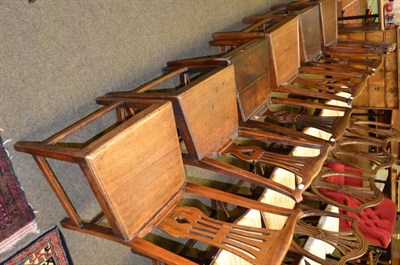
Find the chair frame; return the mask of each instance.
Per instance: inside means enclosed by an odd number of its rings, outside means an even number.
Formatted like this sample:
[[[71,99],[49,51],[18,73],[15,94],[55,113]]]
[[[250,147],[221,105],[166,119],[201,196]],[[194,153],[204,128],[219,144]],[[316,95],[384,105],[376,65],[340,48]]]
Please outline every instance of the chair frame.
[[[216,69],[189,83],[186,73],[188,73],[187,69],[179,69],[158,78],[130,92],[118,92],[110,93],[106,96],[97,99],[98,104],[108,104],[112,101],[117,101],[125,97],[140,99],[155,99],[170,100],[174,107],[176,123],[188,153],[183,155],[185,164],[191,165],[203,168],[245,181],[250,181],[262,187],[271,189],[289,196],[297,201],[301,201],[301,194],[310,184],[313,178],[319,171],[331,147],[328,143],[320,144],[288,136],[284,136],[249,128],[239,127],[236,99],[236,91],[233,65],[228,67]],[[215,157],[233,154],[233,148],[247,157],[249,163],[267,163],[281,167],[301,177],[302,181],[293,189],[241,168],[215,159]],[[256,147],[250,145],[244,150],[240,147],[234,147],[233,141],[238,137],[242,137],[260,142],[271,142],[295,146],[302,146],[318,150],[320,154],[314,157],[306,158],[289,156],[275,157],[267,152],[262,152],[262,156],[257,156]],[[180,80],[186,80],[183,86],[179,84],[177,92],[166,93],[161,90],[152,90],[153,93],[143,93],[172,78],[180,76]],[[211,126],[220,127],[218,131],[204,133],[199,131]],[[203,105],[203,110],[199,107],[193,108],[191,102],[197,99],[197,106]],[[292,158],[297,161],[294,166]],[[220,114],[217,120],[215,114]],[[207,94],[207,98],[202,96]],[[202,122],[202,126],[198,127]]]
[[[133,251],[150,258],[170,264],[196,264],[188,260],[147,241],[143,237],[155,227],[176,236],[200,240],[225,249],[255,264],[280,264],[290,244],[290,240],[276,245],[276,241],[268,242],[269,237],[283,238],[292,236],[297,219],[303,214],[300,209],[291,210],[269,205],[211,188],[188,183],[185,180],[178,139],[175,129],[171,102],[126,99],[105,106],[56,134],[41,142],[31,142],[23,141],[15,144],[15,149],[32,155],[67,213],[69,217],[61,221],[63,227],[80,232],[101,237],[130,247]],[[124,180],[125,172],[121,179],[120,174],[105,179],[100,175],[105,172],[109,172],[119,166],[108,164],[122,158],[126,161],[135,160],[139,157],[133,154],[131,147],[141,142],[140,138],[132,142],[137,130],[144,132],[152,128],[152,122],[156,123],[160,121],[165,122],[163,128],[169,143],[174,143],[175,148],[166,150],[168,154],[167,161],[171,158],[177,159],[176,163],[172,162],[171,174],[175,176],[176,180],[168,174],[167,182],[163,181],[163,185],[174,187],[167,195],[153,193],[157,198],[150,204],[159,204],[159,197],[169,196],[168,200],[161,204],[161,208],[150,214],[149,221],[144,220],[143,225],[131,229],[124,216],[116,205],[123,194],[113,196],[108,188],[107,179],[112,180],[111,186],[119,185],[123,186],[127,185]],[[212,220],[194,208],[181,206],[177,207],[177,203],[184,193],[191,194],[244,207],[248,207],[261,211],[269,211],[289,217],[287,224],[281,231],[248,227]],[[91,188],[101,208],[102,212],[89,221],[83,221],[47,161],[48,158],[64,161],[79,165]],[[90,123],[113,110],[116,110],[117,126],[105,130],[103,134],[87,141],[83,147],[68,147],[60,145],[61,141]],[[190,231],[196,225],[186,226],[193,221],[200,227],[202,222],[206,224],[205,228],[199,228],[196,233]],[[205,231],[214,227],[218,236],[212,239]],[[159,167],[154,161],[147,161],[148,171],[154,171],[150,168]],[[125,150],[120,153],[111,150],[120,147],[120,139]],[[112,228],[101,225],[105,217]],[[140,216],[128,216],[129,220],[139,218],[143,215],[149,215],[142,212]],[[136,200],[124,201],[122,208]],[[241,244],[253,244],[256,248],[241,246]],[[233,240],[220,240],[226,237],[227,232]],[[140,198],[141,203],[149,204],[146,199]],[[152,148],[159,142],[155,141],[150,144]],[[126,164],[121,164],[124,171]],[[144,204],[141,208],[148,209]],[[196,218],[203,220],[199,223]],[[136,208],[129,210],[135,212]],[[128,158],[124,155],[129,153]]]

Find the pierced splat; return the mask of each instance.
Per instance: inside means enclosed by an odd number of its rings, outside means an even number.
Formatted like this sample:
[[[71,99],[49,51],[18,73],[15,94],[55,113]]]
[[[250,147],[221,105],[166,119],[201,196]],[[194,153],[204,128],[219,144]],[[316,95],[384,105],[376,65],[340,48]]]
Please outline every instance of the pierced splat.
[[[334,142],[338,139],[343,136],[347,124],[353,110],[347,110],[343,116],[318,116],[310,115],[302,113],[292,113],[283,111],[271,112],[265,112],[265,118],[272,120],[279,123],[288,124],[297,124],[303,127],[313,127],[322,130],[331,134],[330,141]]]
[[[201,241],[226,250],[235,254],[253,264],[270,264],[274,257],[279,256],[281,246],[277,246],[276,241],[289,243],[292,239],[292,233],[287,229],[295,229],[289,224],[281,230],[274,230],[259,228],[243,226],[230,223],[225,223],[205,216],[202,212],[195,208],[187,207],[176,207],[160,224],[158,228],[176,237],[189,238]]]
[[[348,261],[353,260],[364,255],[368,249],[368,244],[358,228],[357,221],[350,217],[343,215],[331,213],[326,213],[326,215],[335,216],[339,218],[345,218],[353,221],[353,228],[355,232],[337,232],[325,230],[318,227],[314,226],[303,220],[299,220],[296,225],[295,234],[304,235],[323,241],[334,247],[340,253],[341,257],[337,264],[341,265],[346,264]],[[307,251],[301,247],[293,240],[290,251],[292,251],[307,257],[323,265],[332,265],[331,261],[323,259]]]
[[[384,197],[383,193],[376,187],[374,178],[360,175],[334,171],[325,171],[314,179],[311,185],[311,189],[324,201],[328,203],[336,206],[342,209],[356,213],[361,213],[365,208],[372,207],[380,203]],[[339,197],[348,196],[353,198],[359,202],[359,206],[356,208],[353,202],[351,206],[340,202],[337,198],[335,201],[335,196],[341,196]],[[353,179],[352,184],[347,184],[345,180],[346,178]],[[368,183],[368,187],[364,185]],[[344,180],[341,182],[338,180]],[[356,183],[360,186],[355,185]]]
[[[363,171],[376,173],[379,169],[383,168],[387,168],[391,166],[395,163],[395,159],[392,154],[388,150],[388,141],[384,144],[375,141],[371,141],[363,139],[354,139],[343,137],[337,141],[335,148],[332,152],[333,157],[346,163],[349,157],[354,158],[365,161],[369,161],[370,165],[366,166],[362,164],[355,166],[362,167]],[[374,148],[374,151],[370,151],[369,148]]]
[[[385,141],[400,141],[400,132],[398,131],[390,124],[379,122],[365,121],[352,118],[350,121],[347,131],[359,136],[365,139],[368,139],[374,141],[379,141],[383,143]]]
[[[220,190],[188,183],[186,179],[180,144],[178,140],[171,101],[125,99],[107,105],[41,142],[18,142],[15,146],[16,150],[32,154],[49,183],[69,216],[61,224],[66,228],[117,242],[130,248],[137,253],[166,264],[195,264],[189,260],[148,241],[144,238],[151,230],[160,228],[174,235],[174,229],[178,227],[179,233],[185,233],[183,237],[189,239],[198,239],[206,243],[237,253],[254,264],[281,264],[289,247],[296,222],[303,213],[298,209],[292,210],[262,203]],[[234,225],[209,218],[194,208],[177,205],[185,202],[180,199],[187,194],[238,206],[247,209],[274,213],[288,218],[286,225],[282,230],[275,231]],[[47,160],[49,158],[66,162],[81,169],[84,177],[88,180],[90,191],[94,196],[88,196],[95,200],[101,209],[101,214],[96,215],[89,221],[83,220]],[[89,124],[107,116],[112,120],[97,130],[89,140],[69,148],[59,144],[68,137],[85,128]],[[210,239],[215,231],[212,227],[219,227],[214,241]],[[186,233],[181,229],[191,221]],[[118,115],[108,115],[115,110]],[[132,110],[137,110],[131,118]],[[211,229],[211,233],[206,232]]]
[[[346,92],[352,95],[351,99],[358,97],[361,93],[366,85],[368,79],[351,80],[344,78],[328,78],[330,77],[318,78],[309,79],[298,76],[291,82],[294,84],[313,86],[317,86],[318,88],[327,92],[332,93]]]
[[[319,169],[321,168],[324,161],[319,158],[321,157],[305,157],[281,154],[267,151],[258,146],[240,146],[233,144],[223,151],[223,155],[231,155],[242,160],[252,163],[266,163],[283,168],[301,177],[302,181],[298,186],[299,190],[309,186],[312,180],[314,175],[318,173]]]

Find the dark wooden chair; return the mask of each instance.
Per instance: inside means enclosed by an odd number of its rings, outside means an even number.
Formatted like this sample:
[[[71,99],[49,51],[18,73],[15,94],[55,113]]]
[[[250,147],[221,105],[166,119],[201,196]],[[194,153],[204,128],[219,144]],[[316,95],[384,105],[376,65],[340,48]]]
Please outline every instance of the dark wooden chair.
[[[122,97],[142,99],[166,99],[173,102],[177,126],[187,151],[184,157],[185,164],[193,165],[217,172],[246,181],[252,181],[263,187],[272,189],[292,197],[297,201],[301,201],[301,194],[309,185],[314,177],[319,171],[331,147],[326,143],[322,145],[294,137],[276,134],[251,128],[240,127],[239,123],[236,99],[236,85],[233,65],[223,68],[219,68],[200,76],[190,76],[190,71],[186,69],[180,69],[152,81],[147,84],[129,92],[115,92],[97,99],[98,103],[107,104]],[[292,189],[263,177],[265,173],[257,170],[261,168],[265,169],[266,165],[279,167],[294,173],[300,179],[295,188]],[[304,147],[315,151],[314,156],[293,156],[287,151],[283,151],[274,147],[277,144],[282,144],[287,147]],[[226,160],[232,160],[236,163],[231,164]],[[166,85],[172,89],[165,89]],[[243,167],[237,165],[242,163]]]
[[[115,101],[41,142],[17,142],[15,149],[32,155],[69,216],[60,223],[66,228],[111,240],[129,247],[135,252],[161,262],[169,264],[196,264],[191,261],[147,241],[143,237],[156,229],[163,231],[173,237],[195,240],[229,251],[253,264],[281,264],[290,244],[298,218],[302,215],[302,211],[298,209],[291,210],[264,204],[208,187],[187,183],[182,160],[180,144],[178,140],[171,102],[136,100],[127,99],[123,101]],[[287,222],[282,230],[276,230],[244,226],[217,220],[209,217],[196,208],[177,204],[185,194],[207,198],[261,211],[284,215],[288,217]],[[62,186],[47,159],[65,162],[79,166],[87,180],[96,200],[100,206],[102,212],[89,221],[82,220],[70,198],[64,190]],[[110,125],[101,129],[96,125],[95,138],[91,129],[89,140],[71,142],[65,141],[98,120],[111,116]],[[115,110],[117,115],[108,116]]]
[[[271,81],[272,70],[270,65],[268,41],[266,39],[250,41],[236,48],[225,54],[213,56],[172,61],[168,62],[166,69],[170,71],[178,67],[184,67],[197,68],[198,71],[211,69],[217,67],[226,66],[230,64],[234,65],[239,110],[242,126],[263,128],[265,130],[269,130],[275,133],[283,133],[321,143],[321,139],[290,130],[274,125],[277,123],[281,125],[292,124],[302,128],[309,126],[317,128],[332,134],[331,139],[335,139],[342,135],[346,127],[352,111],[351,108],[318,102],[315,102],[314,94],[307,94],[312,100],[301,98],[288,98],[288,96],[283,96],[284,103],[279,101],[280,97],[273,96]],[[317,109],[319,112],[329,110],[333,112],[342,111],[336,116],[326,117],[310,116]],[[343,98],[337,96],[333,94],[322,94],[326,100],[343,102]],[[321,94],[319,92],[316,96],[320,98]],[[279,112],[279,108],[285,109]],[[300,92],[305,91],[299,88]]]

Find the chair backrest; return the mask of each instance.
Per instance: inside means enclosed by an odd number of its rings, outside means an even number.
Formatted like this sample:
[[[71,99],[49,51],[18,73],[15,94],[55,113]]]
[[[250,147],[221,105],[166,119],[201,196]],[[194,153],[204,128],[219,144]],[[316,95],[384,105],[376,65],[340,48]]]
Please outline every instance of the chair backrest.
[[[245,45],[240,46],[228,53],[223,55],[224,58],[228,58],[234,66],[236,85],[238,96],[238,104],[242,120],[246,121],[266,108],[270,96],[270,81],[269,54],[268,41],[265,39],[247,42]]]
[[[272,85],[276,87],[289,81],[295,77],[298,73],[298,69],[300,65],[299,31],[299,20],[297,16],[289,17],[271,27],[267,30],[270,50],[270,61],[273,69],[271,77]]]
[[[224,68],[219,68],[192,80],[185,78],[179,78],[186,80],[184,83],[179,83],[172,92],[167,92],[163,89],[154,89],[158,86],[166,86],[170,87],[175,77],[185,75],[190,75],[190,70],[186,69],[179,69],[162,77],[160,77],[130,92],[124,92],[112,93],[112,96],[119,97],[158,99],[170,100],[173,104],[176,123],[184,142],[189,155],[197,159],[201,159],[213,152],[214,152],[237,132],[239,126],[234,69],[232,65]],[[96,99],[100,104],[102,100],[108,102],[107,97]]]
[[[17,150],[37,155],[58,159],[66,157],[68,161],[78,163],[89,183],[97,200],[115,235],[125,240],[130,240],[148,224],[179,192],[185,184],[185,176],[179,143],[176,130],[171,102],[161,102],[149,104],[143,109],[144,101],[128,106],[118,102],[104,107],[98,112],[93,113],[73,125],[41,143],[20,142],[15,145]],[[68,148],[55,144],[85,126],[115,109],[119,114],[120,120],[104,130],[100,131],[100,137],[90,141],[82,148]],[[81,221],[79,215],[72,209],[74,208],[63,192],[53,187],[70,217],[74,220],[77,227]],[[127,106],[141,111],[129,118],[120,111]],[[42,170],[47,178],[51,178],[53,183],[57,181],[55,176],[51,174],[49,170]],[[32,148],[36,145],[36,150]]]

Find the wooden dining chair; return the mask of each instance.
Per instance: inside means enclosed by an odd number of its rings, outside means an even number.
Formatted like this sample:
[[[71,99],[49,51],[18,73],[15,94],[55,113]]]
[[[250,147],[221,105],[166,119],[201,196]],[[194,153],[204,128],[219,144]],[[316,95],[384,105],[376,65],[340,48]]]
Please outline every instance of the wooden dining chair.
[[[329,55],[329,56],[323,53],[322,36],[322,27],[320,17],[320,12],[322,3],[318,2],[318,4],[312,5],[288,5],[282,8],[278,8],[265,14],[256,16],[250,16],[243,19],[243,23],[248,24],[254,24],[267,17],[280,15],[284,16],[288,14],[294,14],[299,17],[300,39],[300,52],[302,64],[303,67],[327,67],[325,66],[336,67],[339,69],[354,71],[354,67],[359,69],[360,74],[364,72],[371,75],[375,73],[376,69],[382,64],[382,57],[380,56],[375,59],[357,59],[349,57],[337,57]],[[358,97],[358,93],[355,93],[354,97]]]
[[[378,58],[382,55],[392,52],[396,49],[396,45],[391,43],[368,41],[344,40],[338,38],[337,7],[337,0],[306,0],[304,1],[294,1],[287,3],[275,5],[271,8],[272,10],[286,8],[300,8],[312,5],[318,5],[320,13],[320,22],[322,26],[322,38],[321,40],[324,48],[322,50],[323,54],[330,56],[337,56],[347,58],[363,58],[367,57],[370,59],[374,59]]]
[[[332,152],[333,157],[339,160],[352,165],[360,168],[363,172],[368,173],[375,174],[381,169],[388,168],[392,166],[396,161],[395,157],[391,154],[390,149],[390,142],[384,141],[385,142],[370,141],[362,138],[354,137],[343,137],[337,141],[335,148]]]
[[[97,99],[97,103],[108,104],[113,100],[123,97],[142,99],[165,99],[173,102],[177,126],[186,150],[184,157],[185,164],[193,165],[217,172],[246,181],[250,180],[263,187],[275,190],[291,197],[297,201],[301,201],[301,194],[309,185],[314,177],[319,171],[331,147],[326,143],[322,145],[294,137],[275,134],[257,129],[239,126],[237,103],[236,85],[233,65],[223,68],[218,68],[208,73],[190,78],[190,71],[184,68],[165,75],[129,92],[115,92]],[[279,167],[294,173],[300,179],[294,189],[292,189],[263,177],[266,165]],[[294,156],[287,152],[295,147],[309,148],[315,152],[310,156]],[[276,144],[282,144],[288,147],[286,153],[279,149],[275,148]],[[233,160],[231,165],[228,160]]]
[[[400,132],[395,129],[393,125],[388,123],[371,121],[359,119],[354,117],[350,119],[349,125],[347,129],[347,136],[355,135],[359,137],[363,137],[368,140],[373,141],[384,142],[382,141],[396,142],[400,140],[399,135],[400,137]]]
[[[297,264],[302,259],[316,263],[325,265],[340,264],[347,264],[365,255],[368,249],[368,244],[358,227],[358,220],[354,218],[338,213],[329,211],[329,209],[323,210],[314,209],[305,205],[297,206],[302,209],[303,214],[299,219],[296,224],[290,248],[282,264]],[[205,258],[198,260],[203,264],[214,264],[218,265],[227,264],[242,264],[241,260],[224,250],[220,250],[213,255],[203,255],[203,257],[212,257],[212,261]],[[339,231],[339,220],[348,222],[351,226],[351,230],[343,231]]]
[[[326,211],[305,210],[305,213],[296,225],[295,232],[295,236],[292,242],[288,254],[294,254],[303,258],[307,262],[309,261],[317,264],[328,265],[336,264],[340,265],[347,264],[363,256],[368,250],[368,243],[358,227],[358,220],[342,214]],[[348,222],[351,228],[345,231],[338,229],[332,229],[332,223],[337,223],[341,221]],[[307,239],[306,243],[301,243],[306,237]]]
[[[298,209],[291,210],[261,203],[208,187],[187,183],[171,103],[165,101],[124,99],[126,101],[117,101],[105,106],[41,142],[31,142],[23,141],[15,144],[15,149],[32,155],[69,217],[60,222],[66,228],[111,240],[129,247],[135,252],[155,260],[170,264],[197,264],[158,246],[143,238],[151,232],[162,231],[175,238],[197,240],[231,252],[252,264],[280,264],[288,250],[297,220],[302,215],[302,211]],[[279,230],[251,227],[225,222],[208,217],[197,208],[179,204],[181,199],[188,195],[221,201],[230,204],[283,215],[288,217],[285,227]],[[76,210],[79,206],[74,199],[66,193],[59,178],[55,174],[52,168],[54,161],[62,161],[79,167],[87,181],[102,212],[88,221],[84,221]],[[71,136],[74,141],[70,142]]]
[[[331,139],[330,143],[333,144],[335,139],[342,135],[346,127],[352,111],[343,100],[344,99],[336,95],[323,93],[324,99],[333,101],[341,102],[343,106],[337,106],[341,104],[326,104],[319,102],[315,102],[314,94],[306,94],[312,99],[300,98],[288,98],[288,96],[283,96],[284,102],[280,102],[278,95],[273,95],[271,80],[273,69],[270,63],[270,57],[268,40],[263,39],[250,41],[224,54],[213,56],[178,60],[168,62],[165,70],[169,71],[181,67],[197,68],[198,71],[221,67],[232,64],[234,67],[239,111],[240,115],[241,125],[247,127],[255,127],[270,131],[292,135],[302,139],[306,139],[318,143],[323,143],[327,139],[321,140],[321,138],[307,135],[283,127],[289,124],[293,124],[302,128],[307,126],[314,127],[326,131],[331,134]],[[321,117],[314,115],[310,115],[316,111],[322,112],[331,111],[337,114],[329,114],[329,117]],[[318,93],[319,100],[322,94]],[[300,92],[305,91],[299,88]],[[322,84],[318,86],[324,87]]]
[[[372,176],[364,174],[360,169],[339,163],[331,162],[327,162],[324,166],[320,173],[314,180],[310,187],[314,195],[309,195],[315,200],[321,200],[326,203],[333,205],[343,210],[360,214],[364,209],[375,206],[382,202],[384,198],[384,194],[379,190],[375,184],[376,179]],[[314,198],[316,194],[318,198]]]
[[[397,161],[391,150],[392,146],[400,142],[400,133],[394,129],[392,125],[379,122],[365,121],[352,117],[348,127],[344,133],[342,138],[337,143],[336,149],[332,151],[332,155],[336,158],[342,161],[353,164],[354,166],[362,168],[364,172],[373,174],[377,173],[380,169],[389,168]]]
[[[303,78],[299,78],[297,82],[307,79],[308,85],[315,84],[325,83],[327,87],[342,91],[348,90],[352,90],[353,97],[359,95],[360,91],[365,87],[367,80],[371,73],[369,70],[349,66],[345,64],[315,63],[312,65],[308,62],[301,68],[300,53],[300,39],[299,15],[294,14],[288,15],[284,15],[274,12],[273,15],[263,19],[255,23],[240,31],[228,32],[218,32],[212,34],[213,40],[209,42],[210,45],[221,47],[221,51],[225,51],[227,46],[233,48],[254,38],[264,38],[278,28],[285,28],[280,31],[289,30],[291,35],[290,44],[294,43],[298,45],[291,49],[296,49],[297,58],[292,58],[290,69],[296,63],[299,72],[303,74]],[[283,25],[287,23],[291,24],[296,23],[296,33],[293,32],[289,25]],[[314,80],[317,77],[309,78],[305,78],[306,74],[312,74],[320,77]],[[351,83],[352,87],[347,87],[343,82]],[[340,82],[339,86],[333,86],[327,85]],[[305,12],[304,17],[312,12]],[[288,22],[294,20],[297,22]],[[328,75],[330,78],[326,79]]]

